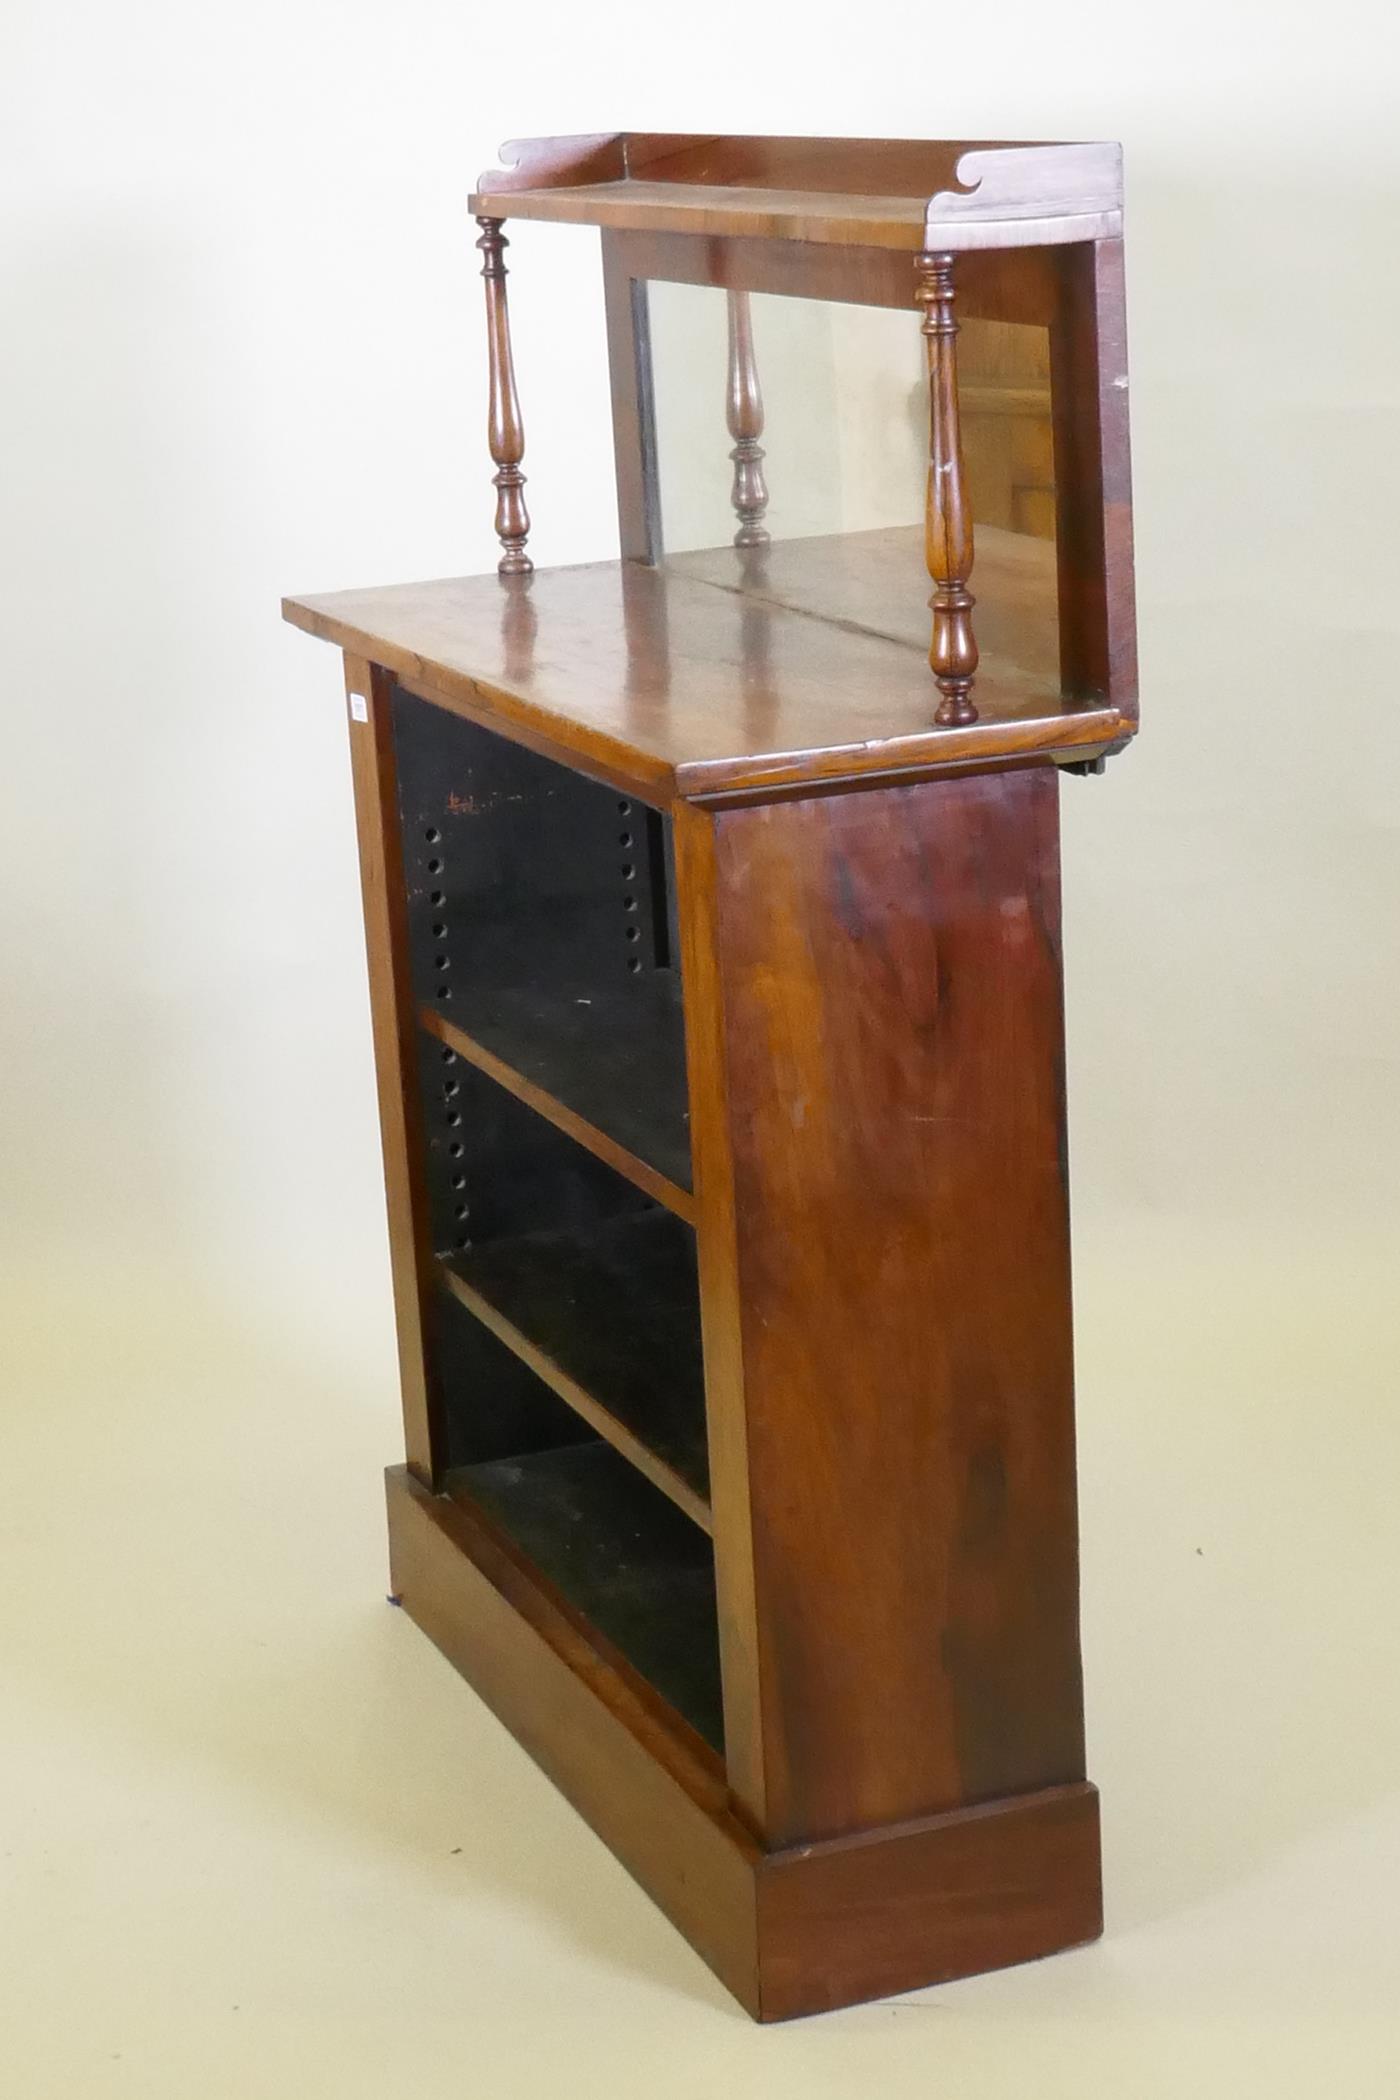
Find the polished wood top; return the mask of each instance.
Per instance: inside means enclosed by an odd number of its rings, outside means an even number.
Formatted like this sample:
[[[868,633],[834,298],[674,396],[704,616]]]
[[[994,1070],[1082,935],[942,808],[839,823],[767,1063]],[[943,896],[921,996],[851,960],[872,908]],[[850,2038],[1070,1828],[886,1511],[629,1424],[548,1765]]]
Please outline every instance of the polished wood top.
[[[1026,143],[732,137],[630,134],[514,141],[502,148],[503,167],[482,174],[470,208],[479,215],[582,223],[642,232],[785,239],[817,244],[908,250],[1034,246],[1111,237],[1121,232],[1121,153],[1114,143]]]
[[[665,565],[670,571],[908,645],[928,656],[927,578],[922,526],[908,526],[777,541],[759,549],[740,550],[730,545],[667,556]],[[982,525],[976,529],[976,564],[972,579],[977,596],[977,632],[985,657],[1005,660],[1049,683],[1058,676],[1057,591],[1053,541]]]
[[[479,192],[473,207],[484,214],[653,232],[774,237],[830,244],[920,249],[924,243],[926,200],[876,195],[830,197],[799,191],[621,180],[614,183],[511,193]]]
[[[984,528],[977,533],[978,623],[984,642],[976,723],[958,729],[933,726],[939,694],[929,671],[921,532],[910,528],[677,555],[659,568],[618,561],[538,571],[531,577],[481,576],[287,599],[287,620],[385,668],[418,691],[490,727],[663,807],[674,801],[888,777],[916,778],[964,764],[993,765],[1033,756],[1091,757],[1132,730],[1116,706],[1062,701],[1055,664],[1055,581],[1050,544]]]

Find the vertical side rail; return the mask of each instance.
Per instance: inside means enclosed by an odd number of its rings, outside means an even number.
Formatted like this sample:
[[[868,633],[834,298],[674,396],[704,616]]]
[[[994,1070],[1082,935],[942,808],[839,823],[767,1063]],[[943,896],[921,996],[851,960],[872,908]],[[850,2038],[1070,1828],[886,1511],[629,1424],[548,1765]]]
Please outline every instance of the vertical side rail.
[[[1055,250],[1060,277],[1057,310],[1051,328],[1051,373],[1056,495],[1056,544],[1062,686],[1068,697],[1110,699],[1131,722],[1138,714],[1125,302],[1122,240],[1104,240]]]
[[[408,954],[407,910],[399,821],[389,673],[347,652],[344,661],[356,819],[406,1455],[410,1470],[424,1485],[436,1486],[442,1455],[439,1408],[427,1359],[426,1313],[432,1286],[432,1257],[423,1171],[424,1143],[416,1079],[417,1028]]]
[[[626,236],[604,229],[602,233],[603,276],[621,554],[623,559],[655,564],[664,557],[647,283],[630,273]]]
[[[1047,768],[676,815],[728,1773],[735,1801],[769,1847],[790,1846],[1084,1780],[1055,774]]]

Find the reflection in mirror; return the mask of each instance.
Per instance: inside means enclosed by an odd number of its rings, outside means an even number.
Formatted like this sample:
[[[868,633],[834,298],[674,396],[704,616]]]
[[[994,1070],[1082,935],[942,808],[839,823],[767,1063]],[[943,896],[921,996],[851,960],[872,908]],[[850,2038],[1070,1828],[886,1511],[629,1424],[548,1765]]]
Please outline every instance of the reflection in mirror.
[[[668,566],[929,648],[929,621],[924,529],[929,433],[925,351],[913,298],[907,311],[654,281],[648,286],[661,529]],[[1045,328],[963,319],[958,339],[962,436],[977,544],[972,583],[980,648],[1044,675],[1058,669],[1053,549],[1055,514],[1048,333]]]
[[[975,523],[1052,541],[1055,533],[1055,490],[1053,462],[1048,330],[1042,327],[974,320],[963,322],[958,343],[963,444]]]
[[[775,540],[921,521],[927,413],[918,317],[912,303],[909,314],[757,293],[743,302],[751,319],[752,361],[763,404],[763,472],[769,492],[765,525]],[[735,532],[726,408],[730,385],[730,298],[720,289],[654,281],[649,290],[663,537],[668,552],[715,546],[731,540]]]

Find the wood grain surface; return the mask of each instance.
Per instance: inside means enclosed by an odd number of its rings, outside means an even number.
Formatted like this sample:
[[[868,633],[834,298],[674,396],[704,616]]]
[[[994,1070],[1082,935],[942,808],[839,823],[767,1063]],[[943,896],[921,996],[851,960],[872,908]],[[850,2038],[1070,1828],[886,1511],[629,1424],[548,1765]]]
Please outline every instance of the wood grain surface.
[[[730,1780],[769,1844],[790,1843],[1083,1778],[1055,777],[1030,771],[691,816],[680,840],[683,915],[689,916],[687,1013],[722,1638],[730,1712]]]
[[[602,563],[539,571],[531,578],[474,577],[286,600],[289,621],[391,669],[415,691],[662,806],[703,795],[883,776],[919,776],[951,765],[1098,751],[1124,734],[1124,718],[1114,704],[1062,702],[1055,674],[1045,668],[1045,628],[1053,619],[1053,574],[1037,541],[1028,554],[1017,535],[978,534],[979,627],[985,641],[977,688],[979,721],[960,729],[934,726],[938,694],[927,664],[926,576],[913,552],[909,610],[923,629],[913,646],[880,629],[895,622],[863,605],[857,593],[892,544],[881,536],[856,534],[846,563],[850,604],[819,620],[788,605],[757,569],[747,593],[739,570],[720,588],[678,564]],[[830,541],[718,552],[769,566],[767,574],[797,580],[793,602],[811,595],[800,580],[809,561],[830,575],[843,564]],[[892,580],[877,595],[889,608]]]
[[[425,1341],[428,1303],[435,1281],[424,1167],[425,1151],[416,1083],[417,1041],[397,795],[390,680],[383,670],[347,653],[344,666],[383,1165],[402,1410],[408,1463],[420,1480],[436,1481],[442,1443],[440,1403]]]
[[[1087,240],[1118,233],[1121,225],[1121,152],[1109,143],[1032,143],[749,137],[626,133],[575,139],[519,140],[501,149],[506,166],[482,174],[470,206],[474,212],[636,230],[916,249],[926,245],[959,248]]]
[[[1055,1789],[826,1843],[764,1853],[728,1800],[721,1767],[703,1740],[653,1694],[612,1645],[586,1629],[548,1579],[530,1569],[488,1517],[463,1500],[429,1495],[400,1467],[387,1475],[394,1594],[756,2019],[781,2020],[1048,1954],[1091,1938],[1100,1931],[1098,1797],[1088,1784]]]

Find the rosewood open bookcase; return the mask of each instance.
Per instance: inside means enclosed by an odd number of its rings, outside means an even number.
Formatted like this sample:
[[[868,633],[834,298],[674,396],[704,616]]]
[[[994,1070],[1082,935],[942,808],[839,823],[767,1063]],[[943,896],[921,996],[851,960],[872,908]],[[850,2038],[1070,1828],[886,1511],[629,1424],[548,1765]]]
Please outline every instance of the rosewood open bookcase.
[[[1097,1797],[1085,1774],[1080,1666],[1058,855],[1059,773],[1097,771],[1136,729],[1119,164],[1116,147],[625,135],[517,143],[474,196],[486,286],[499,574],[287,600],[286,618],[344,651],[406,1440],[388,1483],[393,1592],[756,2017],[781,2018],[1035,1957],[1094,1937],[1101,1925]],[[774,454],[765,459],[762,300],[896,310],[928,431],[923,518],[782,534]],[[503,255],[508,218],[601,227],[622,559],[534,569]],[[667,553],[652,322],[675,288],[707,287],[727,317],[711,391],[727,502],[725,544]],[[984,520],[971,427],[996,389],[957,371],[977,326],[1043,332],[1045,384],[1012,386],[1014,415],[1042,399],[1052,484],[1038,531]]]

